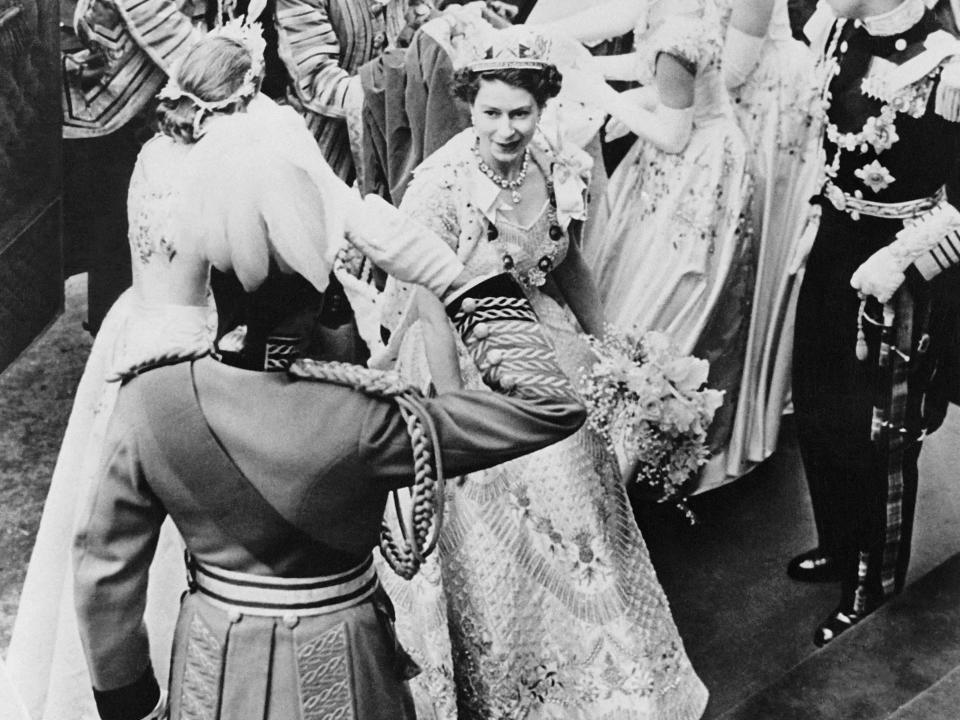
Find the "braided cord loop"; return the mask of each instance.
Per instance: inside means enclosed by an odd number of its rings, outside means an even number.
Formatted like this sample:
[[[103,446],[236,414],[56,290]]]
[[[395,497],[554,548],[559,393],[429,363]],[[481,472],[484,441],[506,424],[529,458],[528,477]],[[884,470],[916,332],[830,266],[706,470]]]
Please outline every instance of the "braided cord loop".
[[[391,492],[402,537],[396,538],[384,520],[381,528],[380,547],[385,560],[398,575],[408,580],[415,576],[425,558],[435,549],[442,524],[445,484],[438,435],[432,418],[424,405],[422,396],[418,390],[394,373],[373,370],[349,363],[299,359],[292,364],[288,372],[297,377],[347,386],[371,396],[395,400],[397,404],[411,440],[415,480],[409,490],[411,497],[406,512],[402,508],[398,489]]]

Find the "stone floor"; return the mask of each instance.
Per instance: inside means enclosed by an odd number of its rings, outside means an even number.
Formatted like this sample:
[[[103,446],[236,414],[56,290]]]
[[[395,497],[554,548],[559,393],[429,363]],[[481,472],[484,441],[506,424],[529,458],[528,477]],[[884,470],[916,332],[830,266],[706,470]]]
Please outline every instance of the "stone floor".
[[[780,451],[754,472],[735,483],[694,498],[693,505],[701,521],[692,528],[668,507],[638,505],[638,518],[692,661],[710,690],[712,698],[705,717],[712,720],[772,682],[812,654],[811,628],[836,605],[835,587],[797,584],[787,579],[782,569],[787,558],[813,543],[812,523],[791,422],[785,422]],[[76,385],[91,341],[80,326],[85,310],[85,285],[82,275],[68,282],[65,314],[16,362],[0,376],[0,649],[5,648],[39,516]],[[922,477],[911,579],[922,576],[960,550],[957,520],[960,516],[960,491],[956,487],[956,468],[960,463],[960,408],[953,408],[943,429],[928,442],[921,462]],[[760,716],[756,720],[778,720]]]

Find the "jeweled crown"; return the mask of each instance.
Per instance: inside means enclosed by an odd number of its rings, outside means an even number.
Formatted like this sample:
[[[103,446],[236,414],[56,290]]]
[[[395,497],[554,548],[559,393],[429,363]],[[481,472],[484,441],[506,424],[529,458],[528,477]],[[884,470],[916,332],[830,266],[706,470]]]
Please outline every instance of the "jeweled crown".
[[[462,61],[459,65],[475,73],[506,69],[542,69],[555,64],[550,60],[551,40],[527,27],[516,26],[506,29],[487,33],[473,42],[465,41],[461,47]]]

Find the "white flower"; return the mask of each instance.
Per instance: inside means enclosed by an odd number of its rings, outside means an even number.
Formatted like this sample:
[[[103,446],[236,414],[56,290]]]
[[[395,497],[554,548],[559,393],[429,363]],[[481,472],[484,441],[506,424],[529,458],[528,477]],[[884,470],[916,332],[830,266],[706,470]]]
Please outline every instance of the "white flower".
[[[696,391],[707,381],[709,370],[709,361],[689,356],[674,358],[663,367],[665,376],[682,392]]]
[[[857,170],[853,173],[857,177],[875,193],[876,193],[886,188],[895,181],[894,177],[879,161],[875,160],[874,161]]]

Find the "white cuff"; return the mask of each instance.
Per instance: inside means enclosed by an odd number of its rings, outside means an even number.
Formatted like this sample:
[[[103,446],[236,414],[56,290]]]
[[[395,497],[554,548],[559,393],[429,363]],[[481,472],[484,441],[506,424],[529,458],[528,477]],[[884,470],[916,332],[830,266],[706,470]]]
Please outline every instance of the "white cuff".
[[[906,221],[903,229],[898,232],[895,240],[888,246],[894,257],[900,261],[903,269],[939,247],[946,241],[955,236],[960,227],[960,212],[952,205],[946,202],[942,202],[937,206],[914,222]],[[945,257],[942,259],[950,261],[950,265],[954,264],[952,258]],[[924,268],[918,266],[918,270],[925,276]]]

